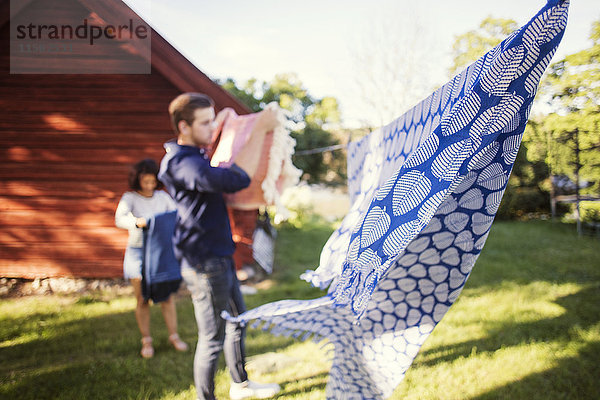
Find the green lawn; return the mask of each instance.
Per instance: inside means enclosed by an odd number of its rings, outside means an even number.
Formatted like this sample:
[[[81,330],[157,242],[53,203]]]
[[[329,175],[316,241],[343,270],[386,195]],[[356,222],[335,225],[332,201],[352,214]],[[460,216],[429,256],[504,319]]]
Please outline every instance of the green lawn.
[[[392,399],[600,399],[600,240],[589,238],[577,238],[573,226],[541,222],[496,222],[465,290],[427,341]],[[159,308],[153,306],[152,325],[156,354],[152,360],[139,358],[139,338],[133,314],[134,300],[130,297],[117,297],[98,292],[81,297],[63,295],[39,296],[0,300],[0,399],[195,399],[192,377],[192,353],[177,353],[168,346]],[[283,388],[280,399],[323,399],[327,377],[326,346],[273,336],[260,330],[249,330],[246,343],[251,380],[279,382]],[[333,228],[323,223],[310,223],[299,228],[284,226],[280,228],[277,246],[276,271],[270,284],[246,299],[249,307],[284,298],[315,298],[321,293],[296,277],[306,269],[316,267],[320,250]],[[183,296],[178,303],[181,337],[193,344],[196,332],[191,301]],[[230,379],[223,365],[217,375],[217,397],[226,399]]]

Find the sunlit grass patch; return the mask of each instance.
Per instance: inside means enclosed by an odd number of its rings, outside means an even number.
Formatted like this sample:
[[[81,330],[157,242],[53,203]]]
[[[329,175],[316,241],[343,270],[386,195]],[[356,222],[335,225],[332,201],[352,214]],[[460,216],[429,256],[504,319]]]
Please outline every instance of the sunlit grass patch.
[[[589,238],[578,238],[572,227],[546,222],[510,223],[495,223],[487,243],[461,295],[425,343],[391,399],[540,399],[600,399],[598,380],[600,376],[600,272],[599,241]],[[170,347],[159,307],[152,307],[152,332],[155,342],[156,356],[145,361],[139,356],[140,340],[134,318],[135,300],[129,296],[90,293],[82,296],[36,296],[0,300],[0,399],[138,399],[195,400],[192,370],[193,352],[177,353]],[[280,399],[324,399],[330,365],[331,345],[275,336],[260,329],[248,329],[246,344],[250,378],[261,382],[278,382],[282,387]],[[312,220],[308,224],[280,225],[276,248],[275,272],[257,294],[246,297],[248,309],[272,301],[289,298],[305,299],[319,297],[324,293],[297,278],[301,273],[317,266],[320,250],[333,229],[333,225]],[[182,338],[195,347],[197,331],[191,301],[185,296],[178,301],[179,330]],[[229,375],[221,358],[216,380],[217,398],[228,399]]]
[[[570,308],[570,300],[579,296],[586,296],[590,286],[570,283],[561,285],[543,282],[534,282],[529,285],[505,285],[501,288],[474,296],[468,289],[464,291],[459,301],[453,306],[425,344],[406,377],[392,398],[397,399],[419,399],[423,398],[450,399],[478,398],[490,392],[513,393],[507,389],[512,384],[532,377],[558,373],[563,366],[577,359],[591,345],[600,343],[600,321],[584,327],[575,310]],[[547,398],[540,387],[531,390],[519,389],[518,396],[488,395],[492,398]],[[591,368],[598,371],[598,365],[589,364]],[[553,385],[559,383],[555,381],[543,383]]]

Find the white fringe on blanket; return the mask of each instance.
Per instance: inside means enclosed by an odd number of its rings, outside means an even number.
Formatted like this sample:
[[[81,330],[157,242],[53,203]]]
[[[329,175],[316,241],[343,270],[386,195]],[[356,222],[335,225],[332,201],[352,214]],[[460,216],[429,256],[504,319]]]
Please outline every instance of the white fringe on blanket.
[[[276,110],[277,124],[273,131],[268,133],[265,139],[265,147],[254,156],[259,160],[257,172],[251,177],[252,181],[249,187],[236,193],[225,196],[228,206],[232,208],[249,210],[258,209],[263,206],[270,205],[276,205],[276,222],[289,218],[289,214],[280,197],[284,190],[297,184],[302,172],[293,165],[292,157],[296,143],[286,126],[287,119],[285,110],[281,109],[276,102],[268,104],[266,108]],[[249,139],[252,131],[256,126],[261,113],[255,113],[247,115],[238,115],[231,109],[227,109],[223,115],[222,128],[220,132],[220,140],[211,159],[211,166],[230,166],[239,151]],[[268,162],[263,162],[264,158]]]
[[[289,212],[281,200],[281,195],[285,189],[297,185],[303,172],[292,164],[292,157],[296,143],[285,126],[287,121],[285,110],[281,109],[275,101],[267,105],[267,109],[273,109],[277,111],[278,124],[274,130],[273,135],[273,142],[269,154],[269,162],[266,175],[261,186],[266,204],[272,204],[276,206],[275,224],[289,218]]]

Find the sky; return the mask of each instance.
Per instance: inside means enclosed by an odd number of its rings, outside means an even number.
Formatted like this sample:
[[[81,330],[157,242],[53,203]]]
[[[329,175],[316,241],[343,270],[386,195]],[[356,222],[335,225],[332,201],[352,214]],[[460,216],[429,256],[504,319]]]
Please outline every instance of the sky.
[[[452,63],[451,50],[455,36],[476,28],[485,17],[510,18],[523,25],[545,4],[545,0],[422,0],[418,2],[405,0],[295,0],[232,0],[216,1],[194,0],[124,0],[158,32],[211,79],[233,78],[240,85],[250,78],[269,82],[279,73],[294,73],[313,97],[333,96],[338,100],[344,125],[350,127],[387,123],[375,112],[386,99],[372,100],[373,97],[394,97],[373,91],[378,84],[396,92],[410,92],[397,107],[408,108],[449,79],[448,69]],[[571,0],[567,30],[553,61],[590,46],[588,39],[593,20],[600,20],[600,3],[596,0]],[[389,73],[378,70],[375,62],[365,60],[389,58],[393,65],[398,66],[394,80],[400,83],[397,91],[389,81]],[[403,87],[404,76],[420,75],[420,86]],[[406,54],[412,55],[413,63],[405,62]]]

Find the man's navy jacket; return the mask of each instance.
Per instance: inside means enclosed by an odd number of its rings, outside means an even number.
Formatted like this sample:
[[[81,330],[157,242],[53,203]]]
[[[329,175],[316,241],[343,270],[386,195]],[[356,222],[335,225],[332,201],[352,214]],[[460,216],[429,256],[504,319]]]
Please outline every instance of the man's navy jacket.
[[[178,216],[173,241],[175,255],[183,267],[199,267],[207,258],[231,256],[235,249],[225,202],[222,193],[232,193],[247,187],[251,180],[245,172],[234,164],[228,168],[212,167],[204,150],[194,146],[178,145],[174,140],[164,144],[166,153],[161,162],[159,178],[176,203]]]

